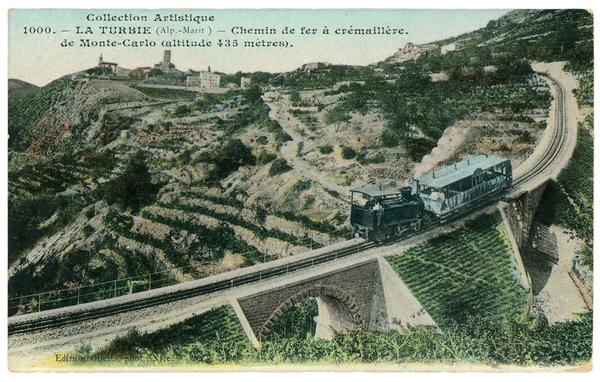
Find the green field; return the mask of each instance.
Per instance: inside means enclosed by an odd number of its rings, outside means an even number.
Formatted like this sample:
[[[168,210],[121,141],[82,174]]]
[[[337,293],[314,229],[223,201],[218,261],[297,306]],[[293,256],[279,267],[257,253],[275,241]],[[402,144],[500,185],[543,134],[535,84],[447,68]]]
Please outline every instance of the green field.
[[[499,226],[500,220],[498,213],[479,217],[461,228],[445,234],[396,256],[387,259],[395,271],[431,316],[442,328],[447,327],[455,322],[460,323],[467,321],[470,316],[508,318],[517,318],[525,312],[526,292],[517,281],[509,245]]]

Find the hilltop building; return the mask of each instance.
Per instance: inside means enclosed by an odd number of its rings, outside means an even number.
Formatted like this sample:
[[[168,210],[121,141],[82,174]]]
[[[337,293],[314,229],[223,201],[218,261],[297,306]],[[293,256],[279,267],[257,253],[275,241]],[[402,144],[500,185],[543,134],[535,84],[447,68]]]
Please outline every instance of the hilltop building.
[[[118,65],[117,63],[107,62],[103,60],[103,58],[102,53],[99,58],[98,67],[103,67],[110,68],[114,74],[115,73],[116,73]]]

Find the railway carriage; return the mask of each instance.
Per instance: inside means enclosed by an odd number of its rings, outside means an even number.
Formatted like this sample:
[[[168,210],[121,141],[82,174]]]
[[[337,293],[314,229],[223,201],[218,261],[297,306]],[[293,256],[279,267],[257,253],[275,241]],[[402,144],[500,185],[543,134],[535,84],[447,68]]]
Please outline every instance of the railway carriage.
[[[462,160],[454,164],[426,174],[414,180],[412,186],[412,192],[423,200],[425,206],[425,210],[433,213],[438,216],[447,214],[466,205],[471,202],[507,188],[512,184],[512,168],[509,160],[497,156],[487,155],[479,155]]]
[[[473,156],[427,174],[413,180],[412,187],[391,187],[373,186],[351,189],[351,202],[350,221],[355,236],[364,237],[371,240],[382,241],[394,236],[398,237],[411,230],[417,231],[427,222],[452,216],[480,201],[485,202],[509,188],[512,183],[512,168],[509,160],[497,156],[487,155]]]

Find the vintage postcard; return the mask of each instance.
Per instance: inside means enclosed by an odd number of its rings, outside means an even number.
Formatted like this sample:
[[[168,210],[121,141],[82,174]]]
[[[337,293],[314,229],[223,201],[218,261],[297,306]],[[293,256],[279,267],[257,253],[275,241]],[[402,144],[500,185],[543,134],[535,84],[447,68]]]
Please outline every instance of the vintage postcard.
[[[315,371],[592,371],[594,34],[592,12],[582,9],[453,9],[10,9],[8,13],[8,366],[11,371]]]

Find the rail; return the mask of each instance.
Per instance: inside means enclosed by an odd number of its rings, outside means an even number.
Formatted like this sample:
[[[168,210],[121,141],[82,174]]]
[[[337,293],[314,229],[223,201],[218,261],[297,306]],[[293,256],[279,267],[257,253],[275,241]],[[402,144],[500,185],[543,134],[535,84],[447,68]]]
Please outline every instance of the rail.
[[[566,142],[565,128],[566,122],[566,116],[564,112],[564,95],[565,91],[561,84],[548,74],[543,74],[558,88],[555,107],[556,131],[552,136],[550,144],[547,148],[542,157],[531,169],[517,178],[514,179],[512,188],[515,188],[524,184],[542,173],[549,168],[560,153]]]
[[[34,319],[27,319],[27,315],[14,317],[9,320],[8,332],[11,334],[27,332],[55,327],[68,323],[73,323],[87,320],[93,318],[98,318],[140,309],[205,294],[218,292],[283,275],[305,268],[314,266],[366,250],[377,245],[372,242],[365,242],[304,259],[293,263],[278,265],[255,272],[250,272],[228,279],[213,282],[156,295],[151,295],[147,298],[130,301],[121,301],[117,300],[113,303],[84,310],[64,312],[46,316],[39,316]]]
[[[161,271],[84,285],[74,285],[66,288],[39,292],[26,295],[21,295],[8,298],[8,316],[19,315],[55,309],[118,297],[124,295],[136,293],[203,278],[211,275],[201,271],[195,267],[203,265],[214,265],[214,263],[206,263],[193,266],[171,267]],[[311,237],[302,237],[288,244],[302,245],[309,250],[322,246]],[[267,254],[256,250],[236,254],[242,256],[261,254],[265,257],[259,264],[268,262]],[[321,234],[328,235],[332,238],[347,230],[343,228]]]

